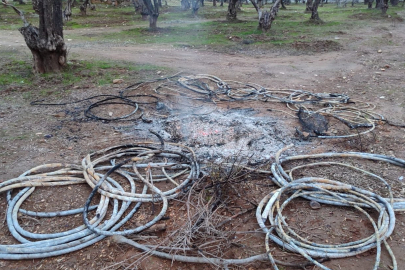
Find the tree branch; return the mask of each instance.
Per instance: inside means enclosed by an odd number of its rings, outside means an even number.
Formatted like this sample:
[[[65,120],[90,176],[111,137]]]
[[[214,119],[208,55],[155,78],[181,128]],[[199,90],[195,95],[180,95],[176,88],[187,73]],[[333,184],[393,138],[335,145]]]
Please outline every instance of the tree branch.
[[[256,2],[255,1],[257,0],[251,0],[252,5],[254,6],[257,12],[259,12],[259,8]]]
[[[26,20],[23,12],[15,7],[14,5],[9,4],[4,0],[2,0],[2,3],[4,6],[13,8],[14,11],[19,15],[20,15],[20,16],[24,23],[24,27],[26,27],[30,25],[27,20]]]

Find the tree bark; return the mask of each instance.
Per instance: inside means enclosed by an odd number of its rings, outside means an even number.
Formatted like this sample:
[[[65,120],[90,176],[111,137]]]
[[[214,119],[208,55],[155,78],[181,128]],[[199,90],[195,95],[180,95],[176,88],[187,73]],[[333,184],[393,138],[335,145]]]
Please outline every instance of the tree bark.
[[[252,3],[258,13],[259,17],[259,21],[258,30],[262,30],[267,32],[271,27],[273,21],[274,21],[277,14],[282,0],[276,0],[272,7],[271,7],[270,11],[264,11],[259,7],[255,1],[256,0],[251,0]]]
[[[320,18],[317,9],[318,11],[318,7],[321,0],[315,0],[313,3],[312,7],[312,11],[310,20],[315,22],[317,23],[322,22]]]
[[[147,20],[147,18],[149,14],[147,8],[142,0],[132,0],[133,6],[134,4],[135,12],[141,14],[142,18],[142,20]]]
[[[192,13],[193,15],[197,15],[198,13],[200,2],[200,0],[192,0]]]
[[[312,2],[314,1],[310,0],[307,0],[306,5],[306,7],[305,12],[308,13],[312,13]]]
[[[67,3],[65,8],[63,12],[63,17],[65,21],[70,21],[71,19],[72,13],[72,9],[71,11],[73,0],[67,0]]]
[[[214,0],[213,1],[213,6],[216,6],[216,2],[218,1]]]
[[[157,16],[155,15],[149,15],[149,23],[150,23],[149,27],[151,30],[155,30],[157,28],[157,24],[158,14]]]
[[[382,14],[385,15],[388,9],[388,0],[381,0],[382,4],[381,2],[381,6]]]
[[[398,6],[399,2],[399,0],[390,0],[391,5],[394,6]]]
[[[191,5],[189,1],[190,0],[181,0],[181,8],[182,10],[186,10],[190,9]]]
[[[89,4],[89,0],[85,0],[84,2],[80,7],[81,16],[82,15],[84,16],[87,15],[87,8]]]
[[[24,22],[24,26],[19,29],[20,32],[23,36],[28,47],[31,51],[33,56],[33,67],[36,72],[41,73],[60,72],[66,64],[67,49],[63,39],[63,25],[62,4],[62,0],[33,0],[33,8],[39,13],[39,28],[36,27],[30,24],[26,21],[22,12],[13,7],[16,12],[19,13]]]
[[[157,0],[153,0],[153,3],[152,0],[143,0],[144,3],[148,11],[149,19],[149,29],[153,31],[156,30],[157,26],[157,22],[159,15],[159,5]]]
[[[227,16],[226,19],[232,21],[237,19],[237,9],[236,2],[237,4],[238,0],[229,0],[229,3]]]

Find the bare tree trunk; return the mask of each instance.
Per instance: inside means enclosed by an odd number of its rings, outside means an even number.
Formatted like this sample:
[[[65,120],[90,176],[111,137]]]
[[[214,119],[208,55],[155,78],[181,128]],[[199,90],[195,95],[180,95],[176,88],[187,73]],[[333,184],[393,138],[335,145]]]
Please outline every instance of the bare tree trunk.
[[[371,9],[372,8],[373,0],[368,0],[368,8]]]
[[[39,28],[36,27],[27,22],[22,12],[12,6],[15,11],[20,15],[24,22],[24,26],[19,29],[20,32],[23,36],[28,47],[31,51],[33,56],[33,67],[35,71],[39,73],[60,72],[66,64],[67,49],[63,39],[63,27],[62,4],[62,0],[33,0],[33,8],[39,13]]]
[[[281,7],[282,9],[286,9],[286,7],[283,0],[281,0],[280,3],[281,3]]]
[[[306,5],[305,13],[312,13],[312,4],[313,0],[307,0]]]
[[[229,0],[229,3],[227,16],[227,20],[236,20],[237,18],[237,9],[236,2],[237,4],[238,0]]]
[[[317,9],[318,11],[318,7],[321,0],[315,0],[313,3],[312,7],[312,11],[310,20],[315,22],[318,23],[322,22],[320,18]]]
[[[390,0],[391,5],[394,6],[398,6],[399,0]]]
[[[157,26],[157,20],[159,16],[159,5],[157,0],[153,0],[153,3],[152,0],[143,0],[144,3],[148,11],[149,19],[149,29],[152,30],[156,30]]]
[[[272,22],[274,21],[279,9],[280,4],[282,0],[276,0],[272,7],[271,7],[270,11],[264,11],[256,4],[255,0],[251,0],[252,3],[258,13],[259,17],[259,22],[258,29],[260,29],[267,32],[271,27]]]
[[[82,15],[84,16],[87,15],[87,7],[89,4],[89,0],[85,0],[84,2],[80,7],[81,16]]]
[[[154,15],[151,16],[150,14],[149,19],[149,23],[150,23],[149,27],[152,31],[153,30],[157,28],[157,22],[158,16]]]
[[[135,11],[137,13],[141,14],[142,18],[142,20],[147,20],[147,18],[149,14],[147,8],[144,3],[143,0],[132,0],[132,4],[134,5]]]
[[[71,11],[73,0],[67,0],[67,3],[65,8],[63,12],[63,17],[65,21],[70,21],[71,19],[72,13],[72,9]]]
[[[388,0],[381,0],[382,4],[381,2],[381,6],[382,14],[385,15],[388,9]]]
[[[218,1],[214,0],[213,1],[213,6],[216,6],[216,2]]]
[[[181,8],[182,10],[186,10],[190,9],[191,5],[189,1],[190,0],[181,0]]]
[[[199,9],[200,1],[201,0],[192,0],[192,13],[193,15],[197,15]]]

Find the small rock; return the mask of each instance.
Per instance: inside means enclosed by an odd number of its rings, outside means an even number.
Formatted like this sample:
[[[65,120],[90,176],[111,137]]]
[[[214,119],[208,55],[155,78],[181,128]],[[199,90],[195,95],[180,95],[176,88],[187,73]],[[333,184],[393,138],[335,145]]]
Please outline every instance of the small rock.
[[[67,39],[67,41],[72,41],[72,39]]]
[[[402,176],[401,175],[398,179],[399,181],[403,181],[404,177]]]
[[[386,97],[384,96],[380,96],[380,99],[384,99]]]
[[[157,75],[160,75],[162,72],[163,71],[157,71]]]
[[[66,113],[62,112],[58,113],[51,115],[57,118],[61,118],[66,116]]]
[[[53,135],[51,134],[48,134],[44,135],[45,140],[46,139],[49,139],[53,137]]]
[[[385,71],[385,68],[382,68],[379,70],[384,71]]]
[[[162,102],[157,102],[156,107],[157,110],[162,110],[167,108],[167,106]]]
[[[73,147],[69,147],[66,149],[71,150],[73,149]]]
[[[376,52],[381,53],[382,53],[382,50],[381,49]]]
[[[123,83],[124,80],[122,79],[114,79],[113,82],[113,84],[119,84]]]
[[[310,135],[310,133],[304,131],[303,133],[302,131],[302,135],[306,138],[308,138]]]
[[[320,203],[319,203],[315,201],[310,201],[310,207],[315,210],[322,208],[321,207]]]
[[[113,112],[109,112],[108,114],[110,117],[113,116]]]

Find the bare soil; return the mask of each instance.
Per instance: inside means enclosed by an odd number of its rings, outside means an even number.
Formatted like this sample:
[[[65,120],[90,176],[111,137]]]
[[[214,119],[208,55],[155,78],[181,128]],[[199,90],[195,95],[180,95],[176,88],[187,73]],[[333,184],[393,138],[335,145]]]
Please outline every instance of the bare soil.
[[[154,65],[170,68],[173,72],[184,71],[193,74],[211,74],[223,79],[244,82],[253,82],[272,89],[302,89],[319,93],[323,92],[347,94],[353,99],[372,103],[377,106],[375,110],[393,122],[405,123],[405,24],[401,21],[375,21],[359,31],[348,29],[336,33],[336,40],[315,43],[299,55],[292,56],[285,53],[261,51],[237,51],[222,53],[187,47],[183,48],[157,44],[123,46],[105,43],[84,43],[79,40],[67,41],[71,59],[106,59]],[[21,93],[10,91],[0,92],[1,99],[0,104],[0,182],[16,177],[25,171],[40,164],[59,162],[80,164],[82,158],[88,153],[105,147],[151,138],[144,132],[135,130],[138,123],[105,123],[94,121],[74,121],[73,112],[81,110],[79,106],[60,107],[30,106],[28,101],[21,98]],[[298,121],[288,114],[284,104],[256,102],[219,103],[217,109],[224,114],[226,110],[234,108],[243,109],[253,108],[259,117],[268,117],[282,127],[278,147],[294,141],[296,147],[287,153],[318,153],[330,151],[360,151],[383,154],[405,159],[405,129],[385,124],[378,125],[372,134],[363,138],[301,141],[295,134],[295,127],[299,126]],[[351,241],[373,232],[372,228],[360,214],[350,209],[322,205],[320,210],[312,210],[306,200],[297,200],[287,208],[286,214],[292,227],[303,236],[321,243],[334,243]],[[0,261],[0,268],[7,269],[123,269],[136,260],[131,257],[140,254],[129,246],[113,244],[108,238],[85,249],[69,254],[52,258],[24,261]],[[82,206],[90,191],[89,187],[82,185],[71,188],[41,188],[22,206],[28,209],[41,210],[67,209]],[[237,258],[264,252],[264,235],[260,233],[247,233],[241,236],[235,235],[235,245],[224,252],[224,256]],[[99,94],[117,94],[119,90],[141,79],[148,79],[170,75],[167,70],[157,74],[139,73],[133,81],[126,81],[122,84],[99,87],[92,85],[85,89],[74,89],[64,94],[67,99],[75,100]],[[59,219],[34,219],[20,218],[22,226],[36,232],[55,231],[72,228],[81,223],[81,215]],[[404,183],[399,180],[401,176],[405,176],[405,170],[377,163],[357,161],[362,165],[384,176],[392,185],[396,196],[404,197]],[[405,269],[405,214],[398,211],[395,231],[389,241],[398,262],[399,269]],[[354,257],[324,262],[333,269],[371,269],[375,258],[374,251]],[[267,177],[248,181],[236,186],[236,190],[248,190],[245,200],[258,202],[270,190],[275,188]],[[212,269],[207,265],[190,265],[149,257],[132,265],[132,269]],[[20,34],[16,31],[0,31],[0,54],[19,51],[30,59],[30,54]],[[187,214],[182,204],[175,202],[167,212],[167,232],[160,235],[162,237],[179,226]],[[258,231],[253,211],[239,216],[229,224],[228,229],[239,231]],[[301,175],[320,173],[326,177],[339,180],[345,175],[339,168],[332,167],[316,172],[309,170]],[[384,193],[383,188],[356,175],[352,183],[362,187]],[[6,225],[3,221],[0,225],[0,244],[16,243],[8,232]],[[300,257],[275,248],[275,259],[290,261],[301,261]],[[239,212],[225,213],[230,209],[236,208],[247,209],[246,201],[230,200],[223,214],[231,215]],[[96,34],[100,29],[66,30],[65,36]],[[379,269],[390,269],[391,263],[388,254],[384,249]],[[5,219],[6,195],[0,194],[0,221]],[[245,269],[270,269],[268,262],[247,265]],[[158,119],[153,108],[149,107],[146,111],[151,119]],[[294,46],[308,48],[304,41]],[[53,83],[44,81],[44,85],[49,87]],[[274,158],[275,152],[271,152],[269,159]],[[211,104],[206,104],[207,108],[216,107]],[[143,213],[148,216],[148,208]]]

